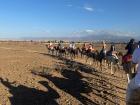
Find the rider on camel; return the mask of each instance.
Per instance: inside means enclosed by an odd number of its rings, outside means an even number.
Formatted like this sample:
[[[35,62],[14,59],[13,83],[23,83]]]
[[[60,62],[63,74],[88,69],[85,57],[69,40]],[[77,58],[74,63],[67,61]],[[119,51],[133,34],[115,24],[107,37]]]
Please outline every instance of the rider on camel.
[[[86,43],[84,43],[81,48],[81,50],[86,50]]]
[[[100,50],[101,59],[104,58],[105,58],[106,54],[106,46],[105,41],[102,42],[103,46],[101,52]]]
[[[58,47],[61,49],[65,48],[64,47],[60,41],[58,44]]]
[[[52,42],[50,40],[49,46],[52,46]]]
[[[69,47],[71,50],[72,46],[72,42],[70,42]]]
[[[50,40],[50,42],[48,46],[50,49],[53,49],[53,44]]]
[[[126,54],[126,55],[130,55],[128,54],[132,55],[135,49],[135,40],[133,39],[131,39],[125,48],[127,50],[128,50]]]
[[[70,49],[75,49],[76,47],[75,48],[75,43],[73,42],[71,42],[69,46]]]
[[[95,51],[94,50],[92,43],[90,43],[88,47],[89,52]]]
[[[86,49],[86,44],[85,42],[82,46],[82,49]]]
[[[135,40],[134,39],[130,39],[130,40],[126,47],[125,48],[127,51],[127,53],[123,56],[122,60],[124,61],[121,63],[126,62],[130,62],[132,59],[132,55],[136,47],[135,44]]]
[[[102,41],[103,45],[102,49],[103,53],[106,53],[106,45],[104,40],[103,43]]]
[[[74,50],[76,47],[75,48],[75,43],[74,42],[70,42],[69,47],[70,50]]]
[[[112,44],[109,51],[108,51],[107,55],[110,56],[112,56],[115,60],[117,64],[118,62],[118,58],[116,54],[117,54],[116,49],[115,51],[115,46],[116,45]]]

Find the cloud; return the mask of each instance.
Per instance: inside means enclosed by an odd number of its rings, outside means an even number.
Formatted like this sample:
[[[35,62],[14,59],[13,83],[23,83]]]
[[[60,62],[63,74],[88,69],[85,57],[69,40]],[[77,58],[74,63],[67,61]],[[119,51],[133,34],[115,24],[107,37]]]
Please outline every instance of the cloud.
[[[82,6],[76,6],[71,4],[67,4],[66,7],[71,7],[81,9],[83,9],[90,12],[96,11],[95,10],[92,6],[88,4],[89,5],[86,4]],[[98,11],[100,11],[99,9]]]
[[[84,31],[91,33],[89,32],[94,32],[94,30],[88,29],[87,29]]]
[[[94,10],[94,8],[90,6],[84,6],[83,8],[88,11],[91,12],[95,11]]]

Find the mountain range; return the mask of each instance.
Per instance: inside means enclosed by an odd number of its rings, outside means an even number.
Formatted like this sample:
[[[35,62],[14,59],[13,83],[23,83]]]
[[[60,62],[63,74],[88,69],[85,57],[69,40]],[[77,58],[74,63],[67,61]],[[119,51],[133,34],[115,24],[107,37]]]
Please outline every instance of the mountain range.
[[[138,36],[127,36],[123,35],[125,36],[121,35],[123,36],[119,35],[120,36],[116,35],[117,36],[113,35],[107,35],[104,34],[100,35],[90,35],[78,36],[64,37],[25,37],[20,39],[23,40],[61,40],[76,41],[97,41],[106,40],[114,42],[127,41],[131,39],[131,38],[138,39],[136,40],[140,39]]]

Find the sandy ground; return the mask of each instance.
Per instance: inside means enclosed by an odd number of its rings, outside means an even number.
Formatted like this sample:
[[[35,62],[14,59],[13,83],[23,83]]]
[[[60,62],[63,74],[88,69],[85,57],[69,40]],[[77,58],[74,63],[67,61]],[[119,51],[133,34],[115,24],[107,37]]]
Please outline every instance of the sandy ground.
[[[44,44],[39,43],[21,42],[23,43],[15,42],[0,42],[0,81],[1,79],[0,88],[0,104],[3,105],[125,105],[125,93],[127,84],[126,81],[126,77],[123,70],[117,70],[114,76],[111,75],[109,70],[105,68],[102,72],[97,66],[93,65],[86,64],[84,59],[78,58],[73,61],[65,58],[61,59],[55,56],[50,56],[52,55],[47,54],[47,50]]]

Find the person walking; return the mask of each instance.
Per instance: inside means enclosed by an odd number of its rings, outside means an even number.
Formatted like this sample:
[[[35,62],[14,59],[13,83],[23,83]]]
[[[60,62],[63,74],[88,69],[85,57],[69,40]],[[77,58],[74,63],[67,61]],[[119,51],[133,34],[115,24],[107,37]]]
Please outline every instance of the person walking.
[[[126,105],[140,105],[140,48],[136,48],[134,51],[133,55],[132,56],[133,67],[137,68],[136,69],[136,74],[134,78],[129,82],[126,93]]]

